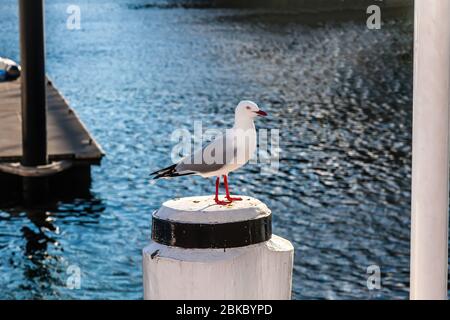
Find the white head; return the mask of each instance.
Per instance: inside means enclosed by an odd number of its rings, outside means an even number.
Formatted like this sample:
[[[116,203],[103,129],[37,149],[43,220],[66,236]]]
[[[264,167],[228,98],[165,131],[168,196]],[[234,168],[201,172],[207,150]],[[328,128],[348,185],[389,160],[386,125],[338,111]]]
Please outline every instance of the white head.
[[[252,119],[258,116],[267,116],[267,113],[261,110],[260,109],[257,104],[253,102],[248,100],[245,100],[240,102],[237,106],[235,111],[236,119],[241,118],[241,119],[245,118],[249,118]]]

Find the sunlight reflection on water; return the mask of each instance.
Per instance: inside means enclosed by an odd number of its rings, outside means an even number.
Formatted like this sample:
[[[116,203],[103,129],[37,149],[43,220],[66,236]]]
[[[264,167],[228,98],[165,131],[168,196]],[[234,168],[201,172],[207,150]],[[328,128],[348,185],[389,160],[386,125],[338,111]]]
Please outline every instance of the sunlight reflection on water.
[[[57,204],[40,212],[31,212],[15,207],[0,211],[0,298],[142,298],[141,271],[141,250],[150,238],[150,213],[163,201],[174,197],[207,194],[214,192],[212,179],[190,178],[149,183],[148,172],[170,163],[171,132],[180,127],[192,128],[194,120],[202,120],[215,129],[231,125],[234,106],[240,99],[253,99],[272,116],[257,123],[257,128],[280,128],[281,155],[280,170],[272,175],[261,175],[257,165],[249,165],[230,176],[232,190],[262,199],[273,210],[275,233],[291,240],[296,248],[293,291],[296,299],[406,298],[409,279],[409,219],[411,150],[412,24],[391,20],[377,32],[366,30],[365,24],[348,22],[308,25],[292,14],[256,14],[251,10],[164,10],[156,8],[133,10],[128,5],[133,1],[80,1],[82,30],[69,32],[65,27],[66,1],[52,1],[47,4],[47,71],[107,153],[101,167],[93,168],[93,185],[90,197]],[[0,11],[0,54],[18,59],[16,0],[7,0]],[[369,292],[366,287],[366,267],[373,264],[380,265],[383,275],[381,292]],[[73,291],[65,287],[69,265],[80,266],[82,288]]]

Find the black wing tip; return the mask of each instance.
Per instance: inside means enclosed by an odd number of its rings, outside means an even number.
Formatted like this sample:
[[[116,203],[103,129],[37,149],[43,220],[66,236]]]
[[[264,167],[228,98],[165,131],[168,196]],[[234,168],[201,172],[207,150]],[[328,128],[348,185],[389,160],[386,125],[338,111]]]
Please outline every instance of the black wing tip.
[[[154,176],[153,179],[157,179],[165,177],[171,177],[175,172],[176,164],[170,166],[156,171],[149,174],[149,176]]]
[[[168,167],[154,172],[149,175],[150,176],[154,176],[152,179],[154,180],[162,178],[171,178],[183,176],[192,175],[197,174],[194,172],[186,172],[182,173],[176,172],[176,168],[177,164]]]

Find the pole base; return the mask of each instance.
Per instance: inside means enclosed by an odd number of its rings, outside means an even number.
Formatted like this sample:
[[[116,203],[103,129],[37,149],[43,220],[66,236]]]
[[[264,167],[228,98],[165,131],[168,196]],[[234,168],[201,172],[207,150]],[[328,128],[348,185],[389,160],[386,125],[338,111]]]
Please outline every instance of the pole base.
[[[225,249],[188,249],[166,246],[153,242],[143,250],[144,300],[277,300],[291,300],[293,262],[294,248],[290,242],[273,234],[269,241],[244,247]]]

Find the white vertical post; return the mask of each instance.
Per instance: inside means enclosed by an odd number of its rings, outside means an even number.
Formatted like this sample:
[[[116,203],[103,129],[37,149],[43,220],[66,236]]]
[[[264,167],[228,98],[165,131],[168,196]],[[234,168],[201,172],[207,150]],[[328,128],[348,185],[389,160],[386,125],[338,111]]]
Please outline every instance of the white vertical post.
[[[450,82],[450,0],[415,0],[414,80],[413,143],[412,186],[411,264],[411,278],[410,299],[447,299],[448,255],[448,213],[449,179],[448,169],[449,165],[449,118]]]
[[[217,300],[242,299],[247,300],[290,299],[291,295],[294,248],[290,242],[271,234],[271,211],[261,202],[251,197],[243,197],[244,201],[234,202],[229,206],[216,206],[211,195],[178,199],[165,202],[159,210],[153,214],[152,241],[143,251],[143,277],[144,299],[157,300],[171,299],[190,300]]]

